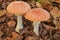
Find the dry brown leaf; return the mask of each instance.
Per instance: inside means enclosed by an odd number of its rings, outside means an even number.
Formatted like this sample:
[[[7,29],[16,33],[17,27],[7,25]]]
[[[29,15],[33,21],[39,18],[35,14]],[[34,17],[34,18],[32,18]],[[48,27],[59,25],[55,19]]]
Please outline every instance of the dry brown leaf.
[[[56,29],[60,29],[60,22],[56,22]]]
[[[36,40],[36,38],[29,36],[28,37],[27,36],[25,40]]]
[[[7,7],[7,3],[6,2],[2,2],[2,8],[6,9],[5,8]]]
[[[49,4],[43,2],[41,3],[42,7],[50,11],[51,9],[52,11],[52,8],[54,7]]]
[[[6,21],[6,16],[1,18],[0,19],[0,23]]]
[[[48,26],[50,25],[43,24],[43,25],[46,29],[47,30],[53,30],[55,28],[52,26]]]
[[[50,0],[48,1],[60,3],[60,0]]]
[[[9,13],[7,12],[6,15],[7,17],[11,17],[15,14]]]
[[[0,24],[0,30],[4,27],[3,24]]]
[[[0,29],[0,37],[4,34]]]
[[[33,1],[28,3],[32,6],[30,7],[34,7],[33,8],[37,6],[35,4],[37,3]]]
[[[36,2],[36,5],[38,8],[42,8],[42,5],[38,2]]]
[[[50,19],[45,22],[51,22],[53,19],[51,17]]]
[[[54,17],[59,17],[60,15],[60,10],[56,7],[54,7],[50,12],[50,14]]]
[[[24,38],[22,37],[24,36],[20,35],[15,39],[13,40],[22,40]]]
[[[41,2],[48,3],[46,4],[51,4],[50,0],[41,0]]]
[[[6,10],[0,10],[0,16],[3,16],[6,12]]]
[[[60,3],[60,0],[55,0],[55,2]]]
[[[3,1],[1,0],[0,0],[1,3]]]
[[[54,2],[56,0],[50,0],[48,1]]]
[[[14,20],[11,20],[7,23],[8,27],[15,27],[16,23]]]
[[[19,36],[16,32],[12,32],[13,38],[11,39],[14,39]]]

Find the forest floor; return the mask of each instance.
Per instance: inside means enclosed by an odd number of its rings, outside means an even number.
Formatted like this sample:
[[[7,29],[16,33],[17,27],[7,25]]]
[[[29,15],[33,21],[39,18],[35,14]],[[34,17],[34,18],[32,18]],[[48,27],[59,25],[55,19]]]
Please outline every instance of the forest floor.
[[[46,21],[41,22],[41,24],[39,25],[39,36],[36,35],[36,33],[33,30],[34,28],[33,28],[32,22],[24,18],[23,16],[23,26],[25,27],[22,30],[20,30],[20,33],[18,33],[15,31],[16,25],[17,25],[17,17],[15,15],[10,14],[6,11],[6,8],[9,3],[13,2],[13,0],[0,0],[0,40],[60,40],[60,0],[56,0],[54,1],[54,0],[46,0],[44,1],[44,0],[41,1],[29,1],[29,0],[22,0],[28,3],[31,5],[31,8],[42,8],[48,11],[50,14],[51,15],[50,19]],[[15,0],[14,1],[15,1]]]

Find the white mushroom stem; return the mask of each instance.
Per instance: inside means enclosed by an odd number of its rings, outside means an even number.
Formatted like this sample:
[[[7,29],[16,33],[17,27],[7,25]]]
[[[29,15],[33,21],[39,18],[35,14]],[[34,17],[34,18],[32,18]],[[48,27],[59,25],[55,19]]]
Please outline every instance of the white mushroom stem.
[[[39,35],[39,26],[40,22],[33,22],[34,30],[34,32],[37,34],[35,35]]]
[[[17,15],[17,25],[15,31],[19,33],[19,30],[23,29],[22,18],[22,16],[21,15]]]

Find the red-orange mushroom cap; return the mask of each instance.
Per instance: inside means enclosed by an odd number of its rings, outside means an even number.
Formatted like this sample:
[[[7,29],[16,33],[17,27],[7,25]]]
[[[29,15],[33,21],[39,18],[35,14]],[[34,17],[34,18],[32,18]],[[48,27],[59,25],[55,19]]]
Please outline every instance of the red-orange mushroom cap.
[[[50,17],[49,12],[48,12],[45,10],[41,8],[33,8],[35,9],[31,9],[25,16],[25,18],[31,21],[45,21],[49,19]]]
[[[29,4],[23,1],[15,1],[11,3],[10,3],[7,8],[7,10],[9,13],[18,14],[24,14],[28,12],[31,8]]]
[[[19,33],[20,31],[19,30],[23,29],[23,27],[22,18],[23,14],[27,13],[31,8],[29,4],[23,1],[13,1],[15,2],[11,2],[7,7],[7,10],[8,12],[16,15],[17,17],[17,23],[15,31]]]

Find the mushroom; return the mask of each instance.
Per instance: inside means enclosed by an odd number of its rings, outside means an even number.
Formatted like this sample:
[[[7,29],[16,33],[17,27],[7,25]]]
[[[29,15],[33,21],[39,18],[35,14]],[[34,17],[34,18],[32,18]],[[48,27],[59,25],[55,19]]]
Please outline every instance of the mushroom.
[[[45,10],[41,8],[33,8],[35,9],[31,9],[24,17],[29,20],[32,21],[33,21],[34,31],[36,34],[37,35],[39,35],[38,32],[39,25],[41,21],[47,21],[50,17],[49,12],[48,12]]]
[[[16,15],[17,17],[17,25],[15,31],[19,33],[19,30],[23,29],[22,19],[22,15],[27,13],[31,8],[29,4],[23,1],[15,1],[11,3],[10,3],[7,8],[7,10],[8,12]]]

